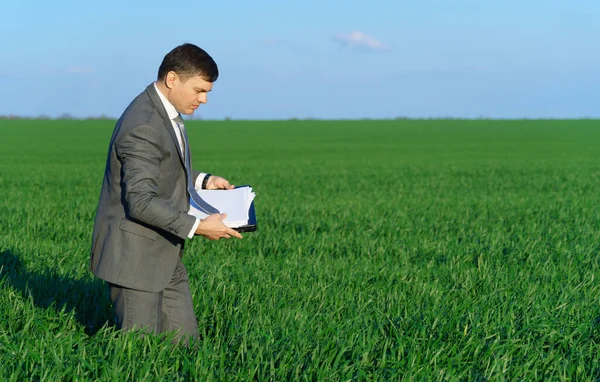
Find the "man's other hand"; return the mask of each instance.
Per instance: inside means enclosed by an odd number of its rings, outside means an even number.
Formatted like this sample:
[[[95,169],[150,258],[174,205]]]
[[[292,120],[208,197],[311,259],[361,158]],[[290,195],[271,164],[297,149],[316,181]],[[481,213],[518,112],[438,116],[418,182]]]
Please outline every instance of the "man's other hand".
[[[221,214],[213,214],[202,220],[200,222],[195,232],[197,234],[205,237],[210,240],[218,240],[224,238],[228,239],[234,237],[242,239],[242,235],[238,232],[227,226],[222,222],[226,217],[226,213]]]
[[[211,175],[208,180],[206,185],[206,189],[211,190],[227,189],[231,189],[235,188],[235,186],[231,184],[225,179],[221,177],[213,175]]]

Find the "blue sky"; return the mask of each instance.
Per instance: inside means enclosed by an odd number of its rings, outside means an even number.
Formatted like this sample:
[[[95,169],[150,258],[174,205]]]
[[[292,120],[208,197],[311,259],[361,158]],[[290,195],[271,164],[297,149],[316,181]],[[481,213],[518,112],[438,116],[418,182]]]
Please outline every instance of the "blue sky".
[[[216,60],[221,71],[207,102],[195,114],[205,119],[367,118],[422,117],[564,118],[599,117],[600,53],[597,42],[600,37],[600,2],[596,0],[561,1],[551,0],[514,1],[449,0],[296,1],[223,1],[203,2],[114,1],[23,0],[6,2],[0,14],[0,39],[3,50],[0,71],[4,89],[0,94],[0,114],[34,115],[45,114],[55,117],[66,112],[78,117],[105,115],[118,117],[127,104],[154,79],[162,57],[176,45],[191,41],[207,50]]]

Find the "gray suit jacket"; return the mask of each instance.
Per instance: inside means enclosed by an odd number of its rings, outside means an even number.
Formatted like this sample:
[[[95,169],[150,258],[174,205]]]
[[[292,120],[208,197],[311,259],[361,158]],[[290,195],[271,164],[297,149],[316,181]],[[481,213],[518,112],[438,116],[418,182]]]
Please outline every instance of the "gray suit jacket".
[[[97,209],[92,238],[90,268],[96,276],[109,282],[129,288],[153,292],[163,289],[169,281],[184,247],[186,239],[195,222],[195,218],[187,213],[189,206],[185,166],[173,128],[154,86],[150,85],[132,101],[116,124],[110,142],[104,176]],[[191,178],[195,180],[200,173],[194,170]]]

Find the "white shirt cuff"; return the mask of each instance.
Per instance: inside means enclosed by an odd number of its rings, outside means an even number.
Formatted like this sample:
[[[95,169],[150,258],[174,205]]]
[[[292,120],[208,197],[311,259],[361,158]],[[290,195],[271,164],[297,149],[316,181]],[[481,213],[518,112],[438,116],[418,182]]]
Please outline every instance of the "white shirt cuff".
[[[196,177],[195,185],[195,189],[198,190],[202,189],[202,183],[204,179],[207,174],[202,172],[201,172],[197,178]]]
[[[189,234],[188,233],[188,238],[191,239],[193,238],[196,230],[200,222],[200,219],[198,218],[196,218],[196,221]]]

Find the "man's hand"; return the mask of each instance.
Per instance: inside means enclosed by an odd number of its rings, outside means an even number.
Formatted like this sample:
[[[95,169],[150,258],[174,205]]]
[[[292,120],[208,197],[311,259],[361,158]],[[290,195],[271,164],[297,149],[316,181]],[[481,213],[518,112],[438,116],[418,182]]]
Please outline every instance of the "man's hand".
[[[236,186],[230,184],[227,180],[221,177],[213,175],[211,175],[208,180],[206,185],[206,189],[211,190],[228,189],[232,189]]]
[[[242,239],[242,235],[240,233],[225,225],[222,220],[226,219],[226,213],[221,214],[213,214],[202,220],[200,222],[195,232],[195,234],[203,236],[210,240],[218,240],[222,238],[229,238],[234,237]]]

